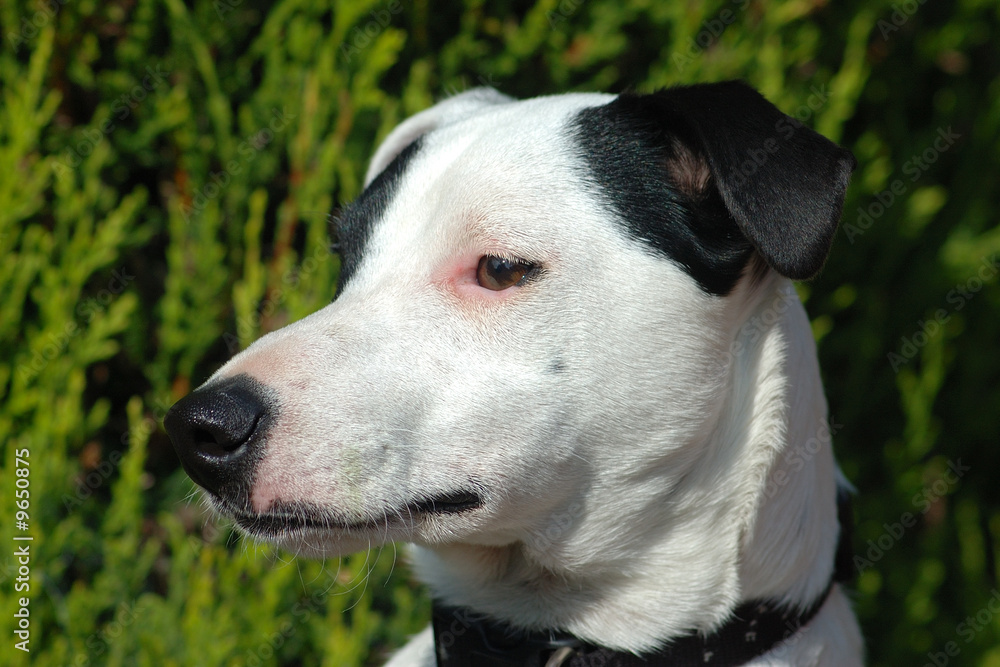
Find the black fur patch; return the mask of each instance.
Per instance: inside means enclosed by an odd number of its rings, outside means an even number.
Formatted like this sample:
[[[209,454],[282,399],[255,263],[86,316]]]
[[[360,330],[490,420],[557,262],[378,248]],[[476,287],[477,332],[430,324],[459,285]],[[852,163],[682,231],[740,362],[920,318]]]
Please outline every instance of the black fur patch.
[[[665,129],[664,119],[655,106],[639,103],[640,98],[622,96],[607,105],[583,110],[576,116],[571,132],[589,167],[588,179],[597,184],[606,203],[624,222],[629,235],[662,253],[679,265],[708,293],[721,296],[729,293],[737,282],[754,249],[729,214],[716,188],[709,180],[699,193],[691,189],[691,178],[679,177],[667,167],[671,163],[684,165],[689,139]]]
[[[800,280],[814,276],[823,265],[840,217],[844,195],[855,161],[851,153],[784,114],[744,82],[734,81],[672,88],[647,95],[623,94],[609,104],[579,112],[570,130],[608,206],[623,219],[627,232],[681,265],[704,291],[723,296],[731,291],[755,251],[771,269],[788,278]]]
[[[337,243],[335,247],[341,258],[341,266],[338,289],[338,294],[351,278],[359,265],[374,226],[381,220],[396,193],[400,179],[415,154],[419,151],[422,138],[418,138],[404,149],[372,182],[357,199],[347,206],[335,222]]]

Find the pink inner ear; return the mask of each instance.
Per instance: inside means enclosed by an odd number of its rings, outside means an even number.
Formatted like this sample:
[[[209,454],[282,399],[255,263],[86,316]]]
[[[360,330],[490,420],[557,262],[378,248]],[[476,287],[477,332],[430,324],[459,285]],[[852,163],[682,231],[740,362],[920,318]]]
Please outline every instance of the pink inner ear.
[[[670,143],[672,155],[667,162],[667,169],[672,182],[679,192],[693,199],[700,199],[706,192],[711,176],[710,170],[705,158],[698,154],[677,138],[672,138]]]

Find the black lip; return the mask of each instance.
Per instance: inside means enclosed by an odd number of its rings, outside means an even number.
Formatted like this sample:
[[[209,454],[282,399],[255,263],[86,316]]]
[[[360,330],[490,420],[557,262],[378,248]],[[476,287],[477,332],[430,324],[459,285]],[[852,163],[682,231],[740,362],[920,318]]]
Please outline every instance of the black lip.
[[[319,507],[302,504],[293,504],[272,509],[264,513],[260,513],[225,506],[221,508],[224,513],[230,515],[238,525],[252,535],[264,537],[281,535],[298,530],[341,531],[361,531],[384,530],[391,525],[412,523],[422,516],[437,516],[454,515],[477,509],[483,505],[483,499],[478,493],[471,491],[457,491],[440,494],[409,503],[397,510],[384,512],[382,520],[360,521],[350,521],[341,516]]]
[[[350,523],[315,514],[309,514],[278,512],[270,512],[259,514],[242,511],[232,513],[232,517],[239,526],[253,535],[265,536],[270,535],[278,535],[297,530],[342,530],[363,529],[374,524],[360,523]]]
[[[459,491],[440,495],[425,500],[419,501],[410,505],[414,511],[430,514],[455,514],[478,508],[482,505],[482,498],[476,493],[469,491]]]

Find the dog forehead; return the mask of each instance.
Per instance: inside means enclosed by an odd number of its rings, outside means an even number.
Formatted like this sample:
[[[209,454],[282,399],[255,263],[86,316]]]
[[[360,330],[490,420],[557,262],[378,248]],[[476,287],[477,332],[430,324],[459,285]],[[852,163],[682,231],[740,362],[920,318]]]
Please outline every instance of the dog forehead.
[[[503,245],[503,235],[559,235],[555,213],[569,205],[578,206],[582,190],[586,188],[579,171],[583,164],[570,136],[574,117],[580,110],[607,103],[615,96],[600,94],[569,94],[493,105],[450,121],[423,134],[403,149],[341,215],[339,234],[343,262],[341,286],[350,281],[361,265],[379,265],[409,253],[434,248],[445,252],[469,240],[469,233],[478,233],[480,242],[489,237],[496,245]],[[541,218],[547,218],[548,226],[540,227]]]
[[[429,179],[442,180],[445,175],[450,178],[495,179],[500,175],[515,178],[523,176],[533,179],[550,172],[551,166],[567,163],[566,157],[575,154],[570,134],[575,115],[583,109],[602,105],[614,99],[613,95],[583,93],[541,97],[482,108],[433,130],[421,139],[423,156],[421,168]]]

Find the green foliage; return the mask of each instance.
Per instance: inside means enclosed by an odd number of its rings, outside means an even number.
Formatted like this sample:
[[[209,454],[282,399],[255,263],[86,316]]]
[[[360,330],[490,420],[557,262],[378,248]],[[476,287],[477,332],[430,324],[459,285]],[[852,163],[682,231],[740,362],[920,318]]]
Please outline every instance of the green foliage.
[[[16,591],[19,564],[9,550],[0,559],[0,627],[12,645],[20,597],[30,598],[31,655],[5,648],[14,665],[372,665],[427,621],[426,598],[408,579],[393,547],[329,563],[305,562],[241,540],[203,515],[159,425],[166,408],[252,340],[329,303],[340,267],[325,231],[330,212],[359,193],[364,166],[376,142],[403,118],[451,92],[486,83],[516,97],[574,90],[625,90],[737,77],[748,79],[786,112],[851,148],[859,159],[838,240],[824,274],[802,288],[820,346],[841,462],[857,488],[857,604],[873,665],[923,664],[955,642],[954,664],[1000,665],[1000,620],[987,606],[997,591],[1000,491],[994,481],[1000,420],[1000,295],[995,260],[1000,254],[1000,52],[996,3],[968,0],[947,3],[681,2],[574,0],[445,3],[384,1],[137,0],[127,3],[18,1],[0,6],[0,397],[4,535],[34,538],[30,544],[30,590]],[[19,449],[29,452],[29,529],[17,530],[13,492]]]

